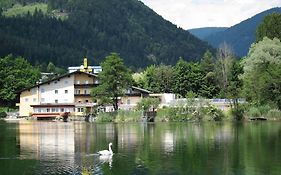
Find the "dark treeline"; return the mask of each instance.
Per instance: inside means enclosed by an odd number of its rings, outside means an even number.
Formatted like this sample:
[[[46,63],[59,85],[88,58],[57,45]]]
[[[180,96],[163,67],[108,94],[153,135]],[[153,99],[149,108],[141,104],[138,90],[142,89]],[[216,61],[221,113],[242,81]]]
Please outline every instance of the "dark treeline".
[[[175,64],[180,56],[188,60],[199,60],[207,49],[213,50],[206,44],[187,32],[167,21],[140,2],[136,0],[69,0],[48,0],[44,1],[35,1],[48,3],[48,13],[44,15],[39,9],[32,14],[10,17],[0,16],[0,39],[1,43],[0,56],[11,54],[23,56],[33,63],[52,62],[56,65],[65,67],[71,65],[75,65],[80,64],[82,58],[86,56],[95,62],[100,62],[107,55],[112,52],[118,52],[124,58],[125,64],[134,68],[145,67],[152,64]],[[58,10],[63,13],[68,14],[68,18],[64,20],[57,19],[48,14],[53,12],[53,10]],[[19,0],[18,3],[27,4],[36,0]]]

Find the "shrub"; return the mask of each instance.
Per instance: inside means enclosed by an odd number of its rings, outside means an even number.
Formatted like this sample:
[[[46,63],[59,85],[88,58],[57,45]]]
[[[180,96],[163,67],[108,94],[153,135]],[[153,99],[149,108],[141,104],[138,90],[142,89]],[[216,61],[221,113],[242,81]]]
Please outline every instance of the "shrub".
[[[168,107],[157,110],[157,114],[156,121],[169,121],[174,122],[187,121],[192,119],[192,115],[191,114],[188,110],[188,108],[184,107],[174,107],[176,108],[171,107],[171,108]]]
[[[231,114],[234,118],[235,120],[240,121],[244,118],[244,114],[245,110],[244,106],[238,106],[236,107],[231,109]]]
[[[269,118],[276,118],[281,119],[281,111],[277,109],[272,109],[268,111],[267,116]]]
[[[150,109],[150,108],[154,108],[155,109],[159,106],[160,102],[160,99],[158,98],[143,98],[137,105],[137,109],[140,110],[144,110],[146,111]]]
[[[102,112],[98,114],[97,117],[96,122],[113,122],[116,117],[117,113],[118,112]]]
[[[247,116],[250,117],[254,117],[254,118],[262,116],[261,115],[261,114],[258,108],[256,107],[250,107],[250,108],[247,112]]]
[[[142,115],[142,111],[127,111],[122,110],[118,111],[115,121],[116,122],[136,122],[140,121],[140,119]]]
[[[1,113],[0,111],[0,118],[5,118],[7,116],[6,112],[2,111]]]
[[[205,113],[211,120],[218,121],[222,121],[222,120],[224,117],[223,111],[215,107],[210,105],[211,106],[209,106],[204,109]]]
[[[264,106],[259,106],[258,108],[260,112],[261,116],[266,116],[271,109],[272,108],[268,105],[262,105]]]
[[[221,121],[224,117],[224,115],[222,111],[212,106],[207,106],[209,107],[197,107],[199,108],[193,107],[181,107],[169,108],[159,109],[157,112],[157,116],[156,120],[159,121],[172,121],[176,122],[185,121],[197,121],[208,120]]]
[[[120,111],[112,112],[103,112],[98,114],[97,117],[96,122],[136,122],[140,121],[140,119],[142,115],[142,111],[132,111],[118,110]]]

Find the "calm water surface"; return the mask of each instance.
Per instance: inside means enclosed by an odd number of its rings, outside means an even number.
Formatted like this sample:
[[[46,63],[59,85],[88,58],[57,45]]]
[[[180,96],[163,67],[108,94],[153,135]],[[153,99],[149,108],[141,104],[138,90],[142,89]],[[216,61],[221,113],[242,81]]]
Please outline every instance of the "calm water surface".
[[[71,122],[67,123],[59,122],[51,122],[23,121],[11,123],[0,121],[0,175],[41,174],[49,175],[54,174],[114,174],[118,175],[131,174],[161,174],[220,175],[281,175],[281,122],[275,122],[227,123],[178,123],[134,124],[98,124],[79,122]],[[113,142],[113,151],[116,153],[111,157],[100,157],[95,153],[100,150],[108,149],[108,142]]]

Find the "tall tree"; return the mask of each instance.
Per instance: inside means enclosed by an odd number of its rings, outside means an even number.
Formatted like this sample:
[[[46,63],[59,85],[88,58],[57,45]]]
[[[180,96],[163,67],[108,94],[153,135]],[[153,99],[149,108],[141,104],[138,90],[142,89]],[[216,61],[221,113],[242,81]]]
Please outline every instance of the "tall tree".
[[[263,40],[264,37],[268,37],[268,38],[272,39],[275,37],[279,39],[280,41],[281,37],[281,13],[275,13],[268,15],[264,18],[263,22],[259,25],[256,34],[256,40],[259,41]]]
[[[9,55],[3,58],[0,58],[0,103],[3,105],[11,105],[15,102],[17,94],[17,92],[23,89],[35,84],[39,79],[40,78],[40,74],[39,70],[35,68],[27,62],[24,58],[20,57],[14,57],[11,55]]]
[[[217,77],[220,87],[222,90],[221,94],[225,94],[227,90],[227,87],[229,83],[229,77],[231,72],[231,68],[233,64],[234,59],[234,55],[232,50],[230,46],[227,43],[223,42],[218,49],[217,54],[216,71]],[[221,95],[224,96],[225,98],[225,95]]]
[[[242,77],[244,85],[244,89],[245,95],[248,99],[250,101],[260,104],[271,104],[281,108],[281,43],[279,39],[275,38],[272,40],[266,37],[263,40],[255,44],[253,44],[247,56],[243,61],[243,67],[244,73]]]
[[[208,50],[207,50],[204,55],[200,63],[200,65],[202,72],[203,76],[204,76],[201,83],[202,85],[202,87],[200,91],[200,96],[208,98],[213,98],[218,95],[220,88],[219,89],[217,78],[215,72],[215,62],[214,57],[210,51]]]
[[[170,93],[173,91],[174,81],[174,71],[172,67],[172,66],[161,65],[157,67],[153,66],[149,66],[145,71],[144,73],[145,83],[145,88],[146,88],[153,92],[158,93]]]
[[[174,68],[175,76],[175,81],[174,92],[181,95],[181,96],[185,97],[188,93],[193,93],[197,95],[195,96],[199,96],[200,94],[200,89],[202,88],[202,84],[201,84],[203,77],[202,70],[201,72],[200,65],[197,63],[189,62],[189,63],[181,59],[180,59]]]
[[[112,104],[114,108],[114,110],[118,110],[118,98],[124,95],[125,94],[125,90],[131,85],[132,81],[132,77],[128,68],[124,65],[123,61],[117,53],[111,53],[110,55],[106,57],[103,63],[101,63],[102,68],[102,72],[98,74],[98,78],[101,83],[100,85],[92,90],[92,96],[100,102],[98,103],[102,105],[107,104]]]
[[[242,91],[243,81],[239,78],[243,72],[243,68],[240,61],[238,60],[234,60],[234,61],[231,68],[230,69],[229,83],[227,87],[226,98],[231,99],[231,111],[233,116],[235,120],[242,120],[244,116],[243,115],[244,111],[243,107],[241,108],[239,103],[239,99],[242,98]]]
[[[200,63],[202,71],[206,74],[210,72],[214,72],[215,66],[214,57],[212,53],[208,50],[204,53],[204,54],[202,59]]]

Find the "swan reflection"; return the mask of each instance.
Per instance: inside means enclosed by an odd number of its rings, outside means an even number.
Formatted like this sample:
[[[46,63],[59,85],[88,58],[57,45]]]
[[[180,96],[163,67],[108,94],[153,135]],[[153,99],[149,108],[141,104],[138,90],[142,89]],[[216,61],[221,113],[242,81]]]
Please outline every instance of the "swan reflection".
[[[110,168],[112,167],[112,159],[113,155],[100,155],[99,157],[100,163],[105,164],[103,163],[108,163]]]

